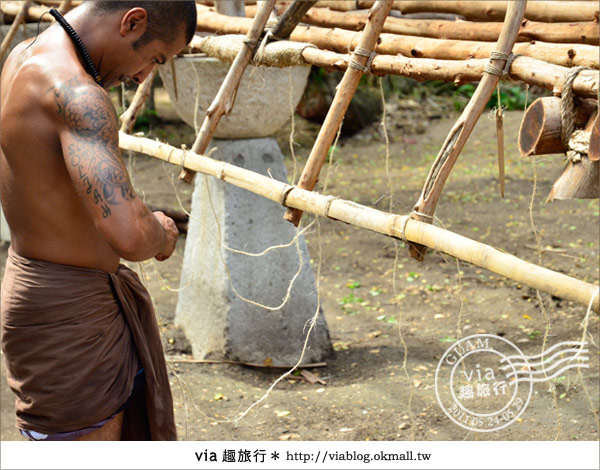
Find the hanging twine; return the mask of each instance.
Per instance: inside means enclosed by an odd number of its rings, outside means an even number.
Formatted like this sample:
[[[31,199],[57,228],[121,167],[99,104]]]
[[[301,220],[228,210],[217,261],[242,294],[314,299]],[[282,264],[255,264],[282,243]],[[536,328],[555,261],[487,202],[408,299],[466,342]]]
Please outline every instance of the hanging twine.
[[[580,161],[583,154],[587,154],[589,149],[590,133],[583,131],[574,131],[575,106],[573,90],[573,84],[576,78],[581,71],[590,69],[589,67],[583,66],[579,66],[571,69],[566,75],[562,90],[560,107],[561,117],[561,141],[566,151],[567,159],[575,163]]]

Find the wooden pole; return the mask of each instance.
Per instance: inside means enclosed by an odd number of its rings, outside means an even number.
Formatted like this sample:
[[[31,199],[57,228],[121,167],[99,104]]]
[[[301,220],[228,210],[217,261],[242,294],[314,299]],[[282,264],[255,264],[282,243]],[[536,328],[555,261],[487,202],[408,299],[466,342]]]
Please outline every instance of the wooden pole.
[[[525,261],[507,253],[433,225],[414,220],[407,216],[387,213],[349,201],[301,189],[245,169],[152,140],[120,133],[120,149],[140,152],[178,166],[184,165],[191,170],[213,176],[279,203],[285,199],[287,206],[327,217],[396,238],[402,238],[402,233],[407,240],[450,255],[533,288],[538,289],[564,299],[576,302],[587,307],[592,297],[596,295],[592,308],[599,312],[598,287],[591,284]]]
[[[560,97],[543,97],[534,101],[524,114],[519,131],[518,145],[521,156],[526,157],[534,155],[538,155],[564,153],[566,151],[561,140],[561,130]],[[585,126],[593,112],[598,108],[596,100],[588,99],[579,101],[575,106],[574,126],[578,128]]]
[[[358,49],[362,55],[353,54],[354,59],[358,65],[357,67],[348,67],[338,87],[332,103],[314,144],[299,181],[299,188],[311,190],[315,187],[320,171],[350,103],[363,73],[361,68],[370,63],[368,55],[371,54],[377,41],[384,22],[391,8],[393,2],[380,0],[374,4],[369,13],[368,21],[360,38]],[[297,209],[289,208],[283,218],[297,226],[303,213]]]
[[[591,133],[590,142],[589,152],[588,156],[590,160],[595,161],[600,161],[600,116],[596,120]]]
[[[456,0],[448,1],[396,0],[394,4],[394,9],[399,10],[403,13],[426,12],[436,12],[460,14],[468,19],[478,21],[501,21],[506,17],[507,6],[513,0],[505,1],[493,1]],[[598,18],[598,2],[570,0],[564,1],[553,1],[541,0],[539,1],[529,1],[526,10],[524,17],[531,20],[550,22],[567,22],[590,21]],[[345,11],[357,9],[368,8],[372,5],[372,1],[360,0],[356,2],[346,1],[321,1],[318,6],[322,6]]]
[[[2,41],[0,45],[0,63],[3,62],[5,56],[10,47],[10,45],[15,36],[20,25],[25,19],[27,15],[27,12],[32,1],[28,0],[23,2],[8,32]]]
[[[502,26],[502,22],[479,22],[397,18],[388,16],[381,32],[403,35],[445,39],[450,39],[494,42],[498,40]],[[576,43],[595,45],[599,45],[598,21],[558,23],[546,23],[524,20],[521,25],[516,42],[542,41],[550,43]],[[328,28],[339,28],[355,31],[361,31],[366,23],[367,12],[360,11],[350,14],[326,8],[311,8],[302,19],[303,23]],[[253,6],[247,6],[245,11],[247,17],[253,17],[257,8]]]
[[[460,117],[452,128],[429,172],[420,197],[414,207],[414,213],[423,215],[414,215],[417,220],[430,221],[433,215],[444,185],[459,155],[499,81],[500,76],[490,73],[485,73],[474,94]],[[527,1],[520,0],[509,3],[506,20],[496,48],[498,52],[506,54],[511,53]],[[425,248],[411,244],[410,253],[414,258],[422,260],[425,254]],[[491,59],[490,63],[501,71],[507,60]]]
[[[138,115],[144,103],[150,94],[153,82],[158,70],[155,66],[150,73],[142,83],[138,87],[129,108],[120,116],[121,125],[120,132],[131,133],[135,124]]]
[[[465,60],[473,58],[488,58],[495,47],[495,43],[476,41],[446,40],[382,33],[375,48],[377,53],[392,56],[400,54],[407,57],[449,60]],[[561,44],[538,42],[525,42],[514,45],[513,52],[517,54],[537,58],[546,62],[568,67],[581,65],[599,69],[599,47],[585,44]],[[319,48],[345,53],[357,46],[360,39],[360,33],[339,29],[331,29],[314,26],[306,26],[298,25],[289,37],[293,41],[311,43]],[[251,18],[233,18],[218,14],[205,7],[198,6],[198,30],[223,34],[244,34],[249,26]]]
[[[370,71],[375,75],[393,74],[409,77],[419,81],[426,80],[441,80],[449,82],[454,82],[457,86],[466,83],[480,81],[485,67],[490,59],[474,59],[462,61],[449,60],[421,59],[400,56],[378,55],[374,58]],[[560,94],[566,75],[570,69],[541,61],[530,57],[517,56],[512,63],[509,72],[510,77],[515,80],[519,80],[534,86],[538,86],[552,91],[556,94]],[[305,48],[302,52],[302,60],[307,64],[323,67],[329,70],[337,70],[344,71],[348,68],[349,55],[315,48]],[[583,70],[578,75],[573,84],[573,94],[583,97],[595,98],[598,92],[600,79],[599,72],[594,70]],[[211,51],[202,47],[206,39],[197,36],[190,42],[193,50],[215,56]],[[270,61],[268,45],[261,56],[261,65],[270,66],[282,66],[276,61]],[[227,60],[222,56],[216,56],[222,60]]]
[[[63,14],[68,11],[71,7],[73,2],[71,1],[73,0],[64,0],[59,3],[58,11],[62,14]]]
[[[218,92],[208,109],[200,130],[192,147],[193,153],[204,153],[210,142],[221,118],[229,113],[233,107],[237,89],[244,73],[258,46],[259,40],[275,4],[275,0],[265,0],[261,4],[246,38],[247,46],[239,51]],[[189,184],[193,181],[195,173],[184,168],[178,177]]]
[[[280,18],[278,22],[271,30],[271,34],[278,39],[287,39],[300,21],[302,20],[306,13],[318,0],[295,0],[285,11]]]

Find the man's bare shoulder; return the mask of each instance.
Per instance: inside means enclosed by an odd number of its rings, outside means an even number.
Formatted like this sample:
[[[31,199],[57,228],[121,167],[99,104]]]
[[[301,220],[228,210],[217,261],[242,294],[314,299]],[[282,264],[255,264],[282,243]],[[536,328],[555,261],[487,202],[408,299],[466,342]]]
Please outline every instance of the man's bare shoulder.
[[[78,108],[75,103],[87,103],[91,106],[104,109],[109,116],[116,119],[114,108],[106,91],[94,82],[77,61],[73,61],[68,55],[44,51],[40,53],[30,54],[23,52],[23,57],[14,58],[7,66],[2,76],[3,96],[7,90],[9,95],[2,98],[10,98],[10,94],[17,97],[20,102],[28,105],[33,111],[36,107],[52,119],[69,125]]]

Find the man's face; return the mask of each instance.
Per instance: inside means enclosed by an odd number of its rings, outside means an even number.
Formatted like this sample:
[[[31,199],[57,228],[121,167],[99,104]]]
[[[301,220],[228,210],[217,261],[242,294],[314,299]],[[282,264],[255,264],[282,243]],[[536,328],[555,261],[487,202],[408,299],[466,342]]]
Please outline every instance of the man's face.
[[[120,82],[126,82],[133,81],[139,84],[146,78],[156,64],[162,64],[179,52],[185,48],[186,44],[184,34],[182,33],[177,36],[179,37],[168,44],[158,39],[154,39],[134,50],[133,44],[120,54],[118,66],[104,81],[106,87],[118,86]]]

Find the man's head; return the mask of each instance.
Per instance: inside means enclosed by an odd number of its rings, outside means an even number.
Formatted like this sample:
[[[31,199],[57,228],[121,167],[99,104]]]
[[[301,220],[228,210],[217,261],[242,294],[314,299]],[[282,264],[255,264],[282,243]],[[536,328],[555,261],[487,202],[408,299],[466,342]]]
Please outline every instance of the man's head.
[[[190,43],[196,28],[196,6],[194,1],[145,1],[115,0],[103,1],[98,0],[90,2],[92,10],[100,14],[131,10],[135,8],[142,8],[147,12],[146,29],[144,33],[132,46],[136,49],[156,39],[160,40],[168,44],[176,38],[176,34],[180,31],[184,31],[186,43]]]
[[[161,64],[180,51],[189,43],[194,34],[196,26],[196,6],[194,1],[144,1],[115,0],[111,1],[94,1],[86,2],[94,20],[102,24],[114,25],[118,36],[111,36],[112,55],[105,56],[102,65],[102,79],[106,86],[115,86],[121,81],[126,82],[130,80],[141,83],[156,64]]]

